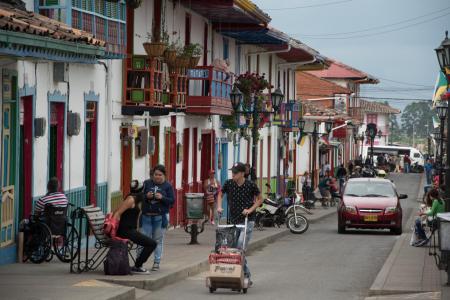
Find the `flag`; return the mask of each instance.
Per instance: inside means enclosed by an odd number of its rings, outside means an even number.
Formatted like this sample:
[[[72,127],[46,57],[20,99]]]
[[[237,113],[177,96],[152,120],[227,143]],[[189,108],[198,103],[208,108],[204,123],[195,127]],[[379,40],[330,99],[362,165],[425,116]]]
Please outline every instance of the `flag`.
[[[432,116],[433,128],[436,128],[440,126],[440,121],[437,115],[434,115]]]
[[[437,103],[437,102],[441,100],[441,95],[445,94],[447,91],[447,80],[445,74],[441,71],[440,71],[437,77],[433,94],[433,99],[432,97],[433,103],[433,108]]]

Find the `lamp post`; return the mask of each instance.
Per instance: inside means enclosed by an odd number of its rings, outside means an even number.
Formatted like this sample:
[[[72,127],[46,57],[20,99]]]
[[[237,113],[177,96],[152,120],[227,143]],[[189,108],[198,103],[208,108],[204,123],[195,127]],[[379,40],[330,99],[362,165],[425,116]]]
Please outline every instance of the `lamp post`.
[[[448,30],[445,33],[445,38],[437,49],[435,49],[440,68],[442,72],[446,75],[447,83],[447,93],[445,94],[447,99],[445,99],[448,103],[449,99],[448,94],[448,90],[450,74],[450,40],[448,37]],[[447,118],[447,141],[446,153],[445,182],[446,190],[445,188],[446,207],[446,211],[449,212],[450,210],[450,153],[449,155],[450,147],[450,139],[449,135],[450,127],[450,117],[448,112],[449,108],[448,104],[444,110],[444,104],[440,108],[443,115],[445,114]],[[441,118],[441,133],[444,133],[445,121],[444,123]],[[441,139],[442,145],[444,141],[444,134],[442,134]],[[445,154],[441,153],[441,158],[444,159],[444,155]],[[443,113],[445,109],[446,113]],[[441,149],[443,148],[441,145]]]
[[[445,120],[447,116],[448,108],[448,106],[446,102],[440,101],[438,105],[436,106],[436,110],[441,123],[439,132],[438,137],[440,144],[439,151],[440,155],[439,184],[440,185],[444,184],[443,183],[443,167],[444,159],[443,161],[444,155],[443,147],[444,145],[444,134]]]
[[[312,165],[312,169],[310,170],[311,178],[311,182],[313,189],[315,186],[315,181],[316,169],[315,169],[317,157],[317,143],[319,135],[318,124],[316,121],[313,124],[313,131],[309,132],[305,131],[305,127],[306,121],[302,118],[297,121],[297,125],[299,129],[299,134],[298,143],[300,142],[303,135],[304,134],[309,134],[312,136],[313,142]],[[333,124],[333,123],[330,119],[325,122],[325,126],[326,134],[327,135],[331,132]]]
[[[274,114],[278,112],[280,108],[280,104],[283,102],[284,96],[278,87],[274,92],[271,93],[271,97],[273,112],[268,112],[264,110],[258,110],[257,104],[259,95],[251,95],[252,101],[251,109],[243,111],[241,111],[241,104],[243,100],[243,95],[235,85],[230,95],[233,108],[237,115],[239,121],[239,114],[243,113],[252,115],[252,154],[251,177],[252,181],[256,182],[256,166],[258,161],[257,158],[258,133],[260,121],[260,114],[274,113]]]
[[[372,123],[368,123],[370,124],[367,124],[366,133],[367,137],[369,138],[371,150],[370,157],[370,162],[372,168],[373,166],[373,147],[374,141],[376,134],[381,135],[381,131],[380,129],[377,133],[377,128],[376,124]]]

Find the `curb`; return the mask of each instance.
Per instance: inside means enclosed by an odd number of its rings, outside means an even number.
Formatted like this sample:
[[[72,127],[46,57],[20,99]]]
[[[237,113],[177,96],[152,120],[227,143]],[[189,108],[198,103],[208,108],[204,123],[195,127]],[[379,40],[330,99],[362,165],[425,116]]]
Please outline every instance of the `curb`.
[[[103,278],[99,280],[125,286],[133,287],[141,289],[153,291],[182,280],[208,270],[209,268],[209,263],[207,258],[205,259],[184,267],[182,267],[175,271],[159,278],[139,280],[115,279],[107,279]],[[274,233],[268,236],[254,240],[248,245],[248,254],[265,247],[266,246],[287,235],[291,234],[289,229],[285,229]],[[308,218],[310,223],[315,223],[337,212],[335,209],[330,209],[328,212],[316,218]]]
[[[410,290],[383,290],[383,287],[387,279],[394,262],[400,253],[401,248],[403,243],[408,240],[408,237],[412,234],[408,232],[409,233],[403,233],[397,240],[394,245],[394,246],[389,255],[368,291],[368,296],[392,295],[405,294],[424,293],[424,291]],[[424,183],[422,174],[419,189],[416,201],[421,203],[424,192],[423,191]],[[413,212],[406,222],[406,226],[410,226],[415,216]]]

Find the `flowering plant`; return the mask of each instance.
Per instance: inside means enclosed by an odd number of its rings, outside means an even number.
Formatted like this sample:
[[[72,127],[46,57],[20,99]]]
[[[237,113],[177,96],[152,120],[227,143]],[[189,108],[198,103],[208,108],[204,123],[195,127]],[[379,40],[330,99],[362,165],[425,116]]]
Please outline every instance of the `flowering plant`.
[[[249,108],[252,100],[250,96],[260,96],[264,89],[268,89],[272,88],[271,84],[265,79],[265,74],[260,75],[255,73],[246,72],[246,73],[240,75],[236,78],[235,82],[235,86],[240,90],[243,95],[244,101],[244,107]],[[258,107],[260,106],[258,102],[255,106]],[[256,97],[257,100],[261,97]]]

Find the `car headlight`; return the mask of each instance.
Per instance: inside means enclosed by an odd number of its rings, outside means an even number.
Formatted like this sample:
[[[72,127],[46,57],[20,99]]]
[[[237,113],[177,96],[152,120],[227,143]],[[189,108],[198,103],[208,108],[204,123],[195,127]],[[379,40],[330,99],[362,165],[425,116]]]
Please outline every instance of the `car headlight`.
[[[353,214],[357,214],[356,208],[353,206],[345,206],[345,211],[348,213]]]
[[[385,214],[393,214],[398,212],[398,208],[396,207],[388,207],[386,208],[385,209]]]

